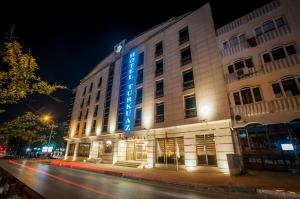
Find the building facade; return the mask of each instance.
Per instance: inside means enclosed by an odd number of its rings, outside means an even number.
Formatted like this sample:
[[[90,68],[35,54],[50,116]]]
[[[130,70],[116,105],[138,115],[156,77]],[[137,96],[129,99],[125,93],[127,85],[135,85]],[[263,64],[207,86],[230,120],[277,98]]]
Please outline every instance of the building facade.
[[[257,137],[251,137],[247,127],[269,129],[269,124],[284,124],[297,121],[299,117],[299,53],[297,45],[300,38],[298,14],[296,8],[300,8],[298,1],[288,0],[286,1],[275,1],[216,30],[213,21],[210,6],[206,4],[195,11],[167,21],[145,32],[128,42],[123,41],[85,77],[77,88],[70,122],[65,159],[93,161],[128,166],[137,166],[149,168],[158,167],[174,168],[178,166],[190,170],[200,169],[205,166],[225,173],[228,172],[227,154],[241,153],[246,155],[245,144],[245,136],[249,147],[249,140],[261,140]],[[255,154],[255,150],[249,151]]]

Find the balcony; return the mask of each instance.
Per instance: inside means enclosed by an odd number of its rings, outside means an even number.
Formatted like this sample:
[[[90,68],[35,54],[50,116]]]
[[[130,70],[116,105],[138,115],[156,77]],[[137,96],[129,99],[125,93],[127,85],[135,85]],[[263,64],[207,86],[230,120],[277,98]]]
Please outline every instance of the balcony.
[[[244,105],[240,105],[232,107],[232,111],[234,115],[234,116],[239,115],[246,117],[260,115],[271,113],[275,113],[287,111],[293,112],[291,111],[300,111],[300,96],[293,96],[291,97],[277,99],[267,102],[266,101],[249,104]]]
[[[227,48],[221,50],[220,52],[222,56],[223,57],[228,56],[234,54],[238,52],[240,52],[249,47],[249,45],[247,41],[241,43],[239,43],[233,46],[231,46]]]
[[[263,64],[263,72],[265,73],[269,73],[278,70],[290,67],[296,66],[300,66],[300,58],[299,54],[294,54],[296,55],[292,55],[285,57],[285,58],[270,62]]]
[[[285,25],[278,28],[279,29],[275,29],[273,30],[256,37],[257,43],[259,45],[271,40],[275,39],[276,38],[287,34],[291,32],[291,30],[289,26],[290,25]]]
[[[256,76],[258,75],[261,69],[261,67],[254,66],[256,67],[248,68],[247,69],[247,74],[246,72],[243,76],[239,75],[236,73],[227,74],[227,82],[230,83],[244,79]]]

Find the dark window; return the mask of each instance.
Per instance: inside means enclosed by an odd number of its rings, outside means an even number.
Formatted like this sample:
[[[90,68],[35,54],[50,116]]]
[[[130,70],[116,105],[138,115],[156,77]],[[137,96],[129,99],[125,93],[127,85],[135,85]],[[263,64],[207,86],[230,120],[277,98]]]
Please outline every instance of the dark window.
[[[297,53],[296,49],[294,45],[288,45],[290,46],[286,46],[286,50],[288,55],[293,55]]]
[[[248,104],[253,103],[253,99],[252,96],[251,91],[248,87],[247,89],[243,89],[242,88],[241,93],[243,104]]]
[[[143,81],[143,69],[141,69],[137,71],[137,75],[136,84],[141,84]]]
[[[185,105],[185,118],[188,118],[197,116],[196,103],[195,96],[193,95],[189,95],[191,96],[186,96],[184,97]]]
[[[82,111],[80,111],[80,113],[78,117],[78,120],[81,120],[82,116]]]
[[[179,43],[182,44],[188,41],[189,41],[189,34],[188,27],[185,28],[179,31]]]
[[[192,62],[191,51],[190,52],[190,47],[188,47],[182,50],[181,51],[181,64],[182,66],[188,64]]]
[[[264,55],[263,53],[263,57],[264,63],[272,62],[271,61],[271,57],[269,53],[265,53]]]
[[[283,18],[281,17],[275,20],[275,21],[278,28],[285,25],[285,22]]]
[[[271,54],[272,52],[272,56],[274,60],[276,60],[281,59],[286,57],[285,53],[283,48],[278,48],[274,50],[272,50]]]
[[[229,44],[226,40],[224,43],[223,41],[223,48],[225,49],[229,48]]]
[[[93,88],[93,83],[91,83],[89,88],[89,92],[91,92]]]
[[[262,101],[261,92],[260,94],[260,90],[257,86],[257,88],[254,88],[252,89],[255,101],[256,102]]]
[[[102,83],[102,77],[100,77],[98,84],[98,88],[101,87]]]
[[[76,133],[74,134],[79,134],[80,127],[80,123],[78,121],[76,129]]]
[[[88,108],[86,111],[86,113],[84,119],[87,119],[88,118],[89,110]]]
[[[143,108],[136,108],[135,115],[135,126],[140,126],[141,124],[142,109]]]
[[[164,94],[164,89],[163,80],[158,80],[160,81],[156,81],[155,98],[156,97],[157,98],[158,97],[162,97]]]
[[[135,103],[138,104],[142,103],[143,91],[143,89],[142,88],[138,88],[136,92],[136,99]]]
[[[229,74],[234,73],[234,70],[233,65],[229,65],[228,68],[228,72]]]
[[[96,124],[96,120],[93,120],[91,131],[91,135],[95,135]]]
[[[239,37],[239,42],[241,43],[245,41],[246,41],[246,37],[245,34],[241,34]]]
[[[257,37],[262,35],[263,33],[262,29],[263,28],[259,27],[255,29],[255,34]]]
[[[244,65],[244,61],[242,60],[240,61],[238,61],[234,63],[235,69],[236,70],[238,70],[245,67]]]
[[[156,113],[155,122],[157,123],[164,122],[164,103],[162,102],[158,103],[156,103]]]
[[[163,74],[163,60],[160,60],[156,62],[156,65],[155,76],[159,76],[159,75]]]
[[[82,130],[82,134],[85,134],[86,130],[86,124],[88,123],[84,122],[84,125]]]
[[[97,93],[95,101],[98,102],[100,98],[101,91],[99,90]]]
[[[264,23],[263,26],[264,33],[271,31],[275,29],[275,26],[273,21],[268,21]]]
[[[98,113],[98,105],[96,105],[94,111],[94,117],[96,117]]]
[[[163,45],[162,41],[156,44],[155,53],[155,57],[157,57],[163,54]]]
[[[252,60],[252,58],[247,58],[249,59],[245,59],[245,65],[249,68],[254,67]]]
[[[233,92],[234,102],[235,100],[235,105],[241,105],[241,100],[240,99],[239,92],[235,92],[234,94]]]
[[[192,69],[188,70],[183,72],[183,90],[185,90],[189,89],[194,88],[194,84],[193,73]]]
[[[143,52],[138,55],[138,59],[137,66],[139,66],[143,64],[144,64],[144,52]]]
[[[80,107],[82,108],[84,104],[84,99],[83,97]]]
[[[234,36],[229,39],[229,43],[231,47],[238,44],[239,42],[238,43],[238,38],[235,36]]]
[[[88,97],[87,106],[91,105],[90,104],[90,102],[91,96]]]
[[[285,92],[286,96],[295,96],[300,94],[299,91],[297,84],[295,80],[296,79],[286,79],[288,80],[283,80],[282,83],[283,88]]]
[[[273,91],[275,95],[275,97],[282,97],[282,93],[281,88],[279,83],[274,83],[276,84],[272,84]]]
[[[84,90],[82,95],[84,96],[86,92],[87,87],[85,85]]]

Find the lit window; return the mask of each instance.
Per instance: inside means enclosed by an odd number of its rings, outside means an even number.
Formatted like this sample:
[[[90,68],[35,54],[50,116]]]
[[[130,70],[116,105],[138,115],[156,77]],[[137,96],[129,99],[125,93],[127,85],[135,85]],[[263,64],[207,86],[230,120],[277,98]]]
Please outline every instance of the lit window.
[[[142,109],[143,108],[136,108],[135,115],[135,126],[140,126],[141,124]]]
[[[185,118],[188,118],[197,116],[196,104],[195,95],[189,95],[191,96],[186,96],[184,97],[185,111]]]
[[[193,73],[192,69],[188,70],[183,72],[183,90],[185,90],[189,89],[194,88],[194,84]]]

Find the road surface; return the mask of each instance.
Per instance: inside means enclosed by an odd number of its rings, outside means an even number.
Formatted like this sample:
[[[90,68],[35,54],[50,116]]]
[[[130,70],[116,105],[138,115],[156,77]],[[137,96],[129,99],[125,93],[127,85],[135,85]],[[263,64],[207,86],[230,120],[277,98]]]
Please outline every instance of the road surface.
[[[95,173],[86,171],[54,166],[50,165],[24,161],[13,161],[9,162],[4,160],[0,162],[0,166],[16,177],[21,181],[34,190],[46,198],[52,199],[89,199],[87,198],[96,199],[100,198],[111,199],[165,199],[169,198],[176,199],[212,199],[235,198],[242,198],[237,196],[231,197],[227,194],[223,195],[210,193],[205,193],[187,189],[176,186],[165,185],[165,184],[140,181],[125,179],[120,177]]]

